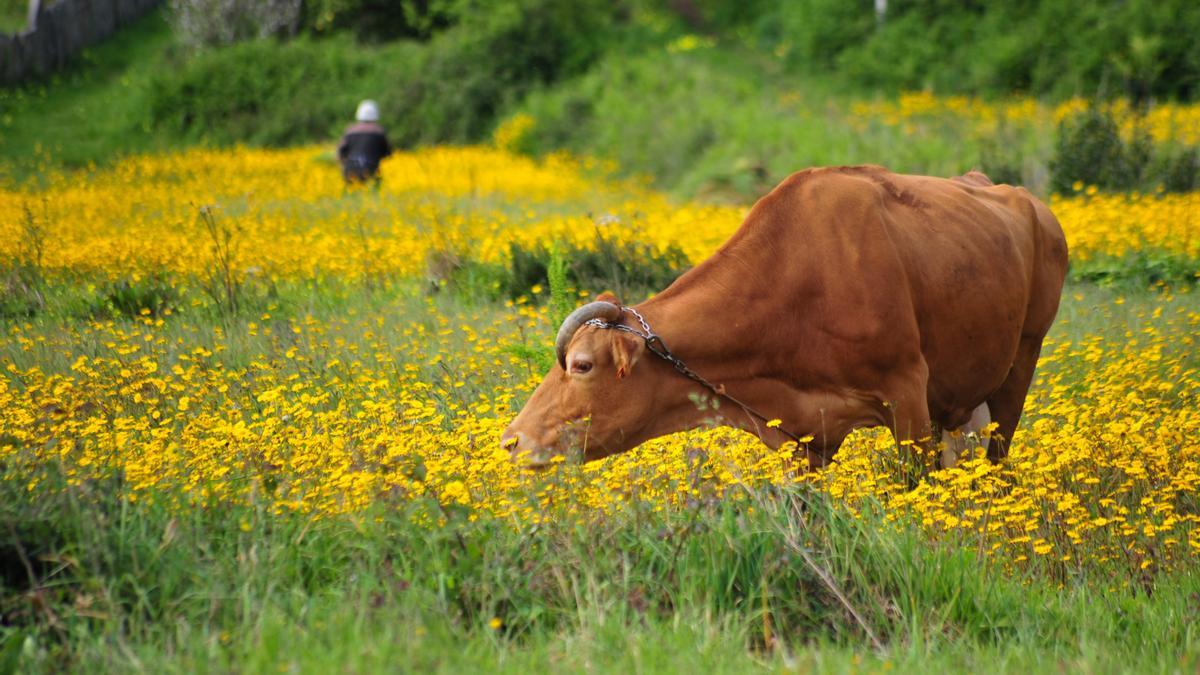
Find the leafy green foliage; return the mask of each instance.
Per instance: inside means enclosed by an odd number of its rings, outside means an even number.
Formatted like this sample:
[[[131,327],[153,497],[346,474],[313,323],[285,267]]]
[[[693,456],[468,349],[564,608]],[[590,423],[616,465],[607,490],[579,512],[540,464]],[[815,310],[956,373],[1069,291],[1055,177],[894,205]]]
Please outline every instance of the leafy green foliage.
[[[1184,256],[1164,251],[1146,249],[1128,253],[1122,257],[1102,256],[1079,262],[1072,262],[1070,273],[1071,279],[1122,288],[1146,288],[1161,284],[1174,285],[1190,285],[1200,281],[1195,274],[1196,262]]]
[[[106,310],[123,316],[132,318],[146,314],[156,318],[176,309],[181,298],[175,282],[165,275],[155,275],[150,277],[137,279],[125,278],[110,283],[104,291],[103,303],[96,310]]]
[[[981,136],[975,129],[946,118],[923,123],[917,133],[845,114],[854,97],[836,91],[828,80],[818,77],[792,78],[787,73],[763,67],[759,59],[719,47],[701,47],[689,52],[610,54],[581,77],[532,93],[520,107],[537,121],[528,142],[536,154],[562,149],[612,158],[624,169],[648,175],[683,196],[746,203],[759,198],[792,172],[811,166],[874,163],[902,172],[950,176],[978,167],[1003,181],[1044,189],[1044,163],[1053,144],[1052,129],[1026,130],[1001,126],[993,136]]]
[[[266,145],[280,145],[309,139],[335,137],[351,118],[360,99],[375,96],[407,61],[402,46],[390,48],[361,48],[350,39],[343,36],[324,40],[302,38],[282,43],[271,39],[244,42],[221,49],[203,51],[172,69],[160,71],[151,82],[149,113],[152,123],[190,140],[220,143],[247,142]],[[385,124],[398,113],[386,106],[382,109]]]
[[[833,68],[862,85],[898,90],[932,88],[941,92],[1004,93],[1016,91],[1063,96],[1082,94],[1124,95],[1137,101],[1156,96],[1192,98],[1200,85],[1200,65],[1190,36],[1200,32],[1200,6],[1186,0],[1128,2],[1053,0],[994,3],[964,3],[947,0],[917,0],[888,3],[886,14],[876,17],[871,3],[849,3],[836,0],[802,0],[788,3],[747,2],[755,9],[741,12],[741,24],[758,46],[780,51],[795,69],[824,71]],[[716,0],[703,3],[714,16],[732,2]]]
[[[248,39],[272,36],[287,37],[293,35],[299,27],[302,10],[302,0],[169,0],[167,14],[176,35],[182,43],[190,48],[225,45]]]
[[[20,31],[25,28],[27,23],[29,3],[25,0],[0,0],[0,33],[15,33]]]
[[[1184,146],[1154,145],[1147,132],[1138,125],[1138,118],[1134,116],[1132,137],[1127,138],[1122,132],[1119,122],[1109,111],[1094,106],[1065,120],[1060,124],[1054,155],[1050,162],[1052,190],[1064,194],[1072,191],[1074,185],[1081,184],[1116,191],[1137,189],[1152,190],[1160,187],[1169,191],[1186,192],[1200,187],[1200,156],[1197,148]]]
[[[306,28],[319,33],[352,30],[360,40],[377,41],[404,38],[427,39],[435,32],[454,24],[458,18],[456,10],[460,4],[454,0],[313,0],[304,3],[304,24]]]
[[[362,98],[375,98],[382,104],[382,121],[397,144],[478,140],[487,135],[500,112],[530,90],[584,71],[612,42],[620,26],[619,6],[598,0],[566,5],[548,0],[509,0],[480,7],[472,3],[420,5],[405,2],[388,9],[368,3],[329,3],[313,8],[319,27],[352,26],[378,12],[398,13],[401,31],[433,36],[428,43],[361,44],[344,33],[323,39],[304,37],[290,41],[254,40],[190,55],[155,76],[148,91],[150,123],[193,141],[278,145],[335,136]],[[433,35],[433,26],[454,25]]]
[[[1060,123],[1055,155],[1050,164],[1052,175],[1052,189],[1061,193],[1069,193],[1076,182],[1108,189],[1129,189],[1139,184],[1148,158],[1149,139],[1142,134],[1128,142],[1123,138],[1117,120],[1107,112],[1093,107]]]
[[[574,303],[571,297],[568,275],[568,261],[559,242],[555,242],[550,245],[549,252],[549,260],[547,264],[547,279],[550,291],[550,316],[552,325],[560,325],[573,308]]]
[[[939,2],[892,2],[881,24],[868,4],[810,0],[787,3],[705,0],[667,5],[639,0],[610,3],[593,0],[568,5],[548,0],[505,0],[491,4],[464,0],[326,0],[306,4],[305,35],[289,42],[253,41],[195,52],[183,50],[158,13],[83,56],[80,66],[56,77],[57,85],[0,92],[0,155],[32,176],[45,157],[77,167],[125,153],[203,143],[287,144],[335,139],[362,97],[380,100],[384,125],[398,145],[485,140],[497,121],[517,110],[531,113],[537,124],[519,148],[539,153],[561,148],[617,159],[624,170],[648,174],[683,195],[740,202],[757,197],[793,170],[811,165],[874,162],[902,171],[948,175],[979,167],[998,179],[1044,191],[1050,131],[982,138],[961,129],[924,126],[916,139],[897,129],[855,126],[839,109],[863,95],[846,84],[1004,95],[1014,91],[1066,95],[1193,96],[1198,66],[1185,38],[1200,9],[1167,3],[1012,3],[981,6]],[[1153,160],[1144,173],[1174,190],[1193,181],[1195,162],[1183,151]],[[705,35],[691,52],[667,48],[686,31]]]
[[[563,289],[567,285],[579,289],[597,292],[610,290],[626,301],[662,290],[691,267],[687,257],[676,246],[659,252],[651,245],[639,242],[618,242],[599,236],[595,249],[557,243],[551,247],[524,248],[515,244],[511,245],[511,261],[502,291],[510,297],[525,296],[534,285],[549,286],[553,294],[555,288]]]
[[[603,0],[586,0],[569,4],[548,0],[507,0],[489,4],[465,3],[459,24],[435,36],[419,55],[417,65],[390,87],[383,98],[405,112],[392,132],[402,145],[439,141],[471,141],[485,137],[503,110],[532,90],[585,71],[613,43],[621,26],[620,5]]]
[[[1187,192],[1200,189],[1200,148],[1183,146],[1175,148],[1165,147],[1159,149],[1150,166],[1151,181],[1160,185],[1168,192]]]

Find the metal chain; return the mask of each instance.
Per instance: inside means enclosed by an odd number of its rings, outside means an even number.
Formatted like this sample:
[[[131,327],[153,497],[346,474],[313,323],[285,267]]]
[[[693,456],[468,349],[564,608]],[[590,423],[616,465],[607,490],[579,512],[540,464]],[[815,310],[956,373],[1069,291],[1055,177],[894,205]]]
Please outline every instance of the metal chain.
[[[638,311],[631,307],[622,306],[621,311],[631,313],[640,324],[643,332],[622,323],[609,323],[597,318],[589,320],[584,324],[601,328],[618,330],[636,335],[644,340],[648,350],[672,365],[677,372],[708,389],[718,396],[726,399],[738,406],[749,415],[765,423],[769,423],[769,419],[747,404],[727,393],[722,386],[715,385],[691,369],[680,359],[672,353],[660,336],[654,333],[645,319]],[[777,430],[799,445],[805,444],[800,437],[778,425]]]

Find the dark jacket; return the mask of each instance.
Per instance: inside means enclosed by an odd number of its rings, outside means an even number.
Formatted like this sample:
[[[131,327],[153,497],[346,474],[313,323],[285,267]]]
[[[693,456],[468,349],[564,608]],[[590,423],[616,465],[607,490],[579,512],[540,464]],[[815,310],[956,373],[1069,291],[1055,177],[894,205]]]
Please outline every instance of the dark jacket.
[[[347,128],[338,145],[338,157],[343,169],[343,174],[347,181],[373,179],[377,174],[380,161],[393,152],[384,130],[379,124],[370,122],[356,122]]]

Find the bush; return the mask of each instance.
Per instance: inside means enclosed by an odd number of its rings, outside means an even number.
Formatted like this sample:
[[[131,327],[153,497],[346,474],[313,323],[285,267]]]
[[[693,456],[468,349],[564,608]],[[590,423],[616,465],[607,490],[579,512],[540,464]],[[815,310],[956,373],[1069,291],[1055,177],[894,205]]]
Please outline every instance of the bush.
[[[632,302],[665,288],[691,267],[691,263],[678,247],[673,246],[663,251],[641,242],[616,242],[600,236],[592,247],[557,243],[551,246],[538,245],[528,248],[515,243],[510,244],[510,260],[507,266],[462,261],[434,276],[469,294],[479,293],[496,297],[515,298],[534,295],[531,291],[536,285],[545,289],[562,288],[563,283],[552,283],[550,271],[556,257],[562,261],[566,285],[576,289],[592,292],[613,291],[624,300]]]
[[[981,138],[974,128],[948,119],[924,126],[916,133],[837,111],[851,108],[853,98],[833,92],[824,77],[801,80],[762,72],[760,60],[732,50],[705,47],[664,54],[611,54],[584,75],[528,96],[520,109],[537,121],[521,144],[540,154],[562,149],[613,160],[625,170],[653,177],[658,183],[684,197],[746,204],[762,196],[789,174],[810,166],[876,163],[900,172],[952,176],[980,167],[1009,179],[1022,175],[1030,188],[1042,187],[1041,166],[1051,141],[1052,130],[1030,131],[1013,125],[1000,129],[994,137]]]
[[[1054,155],[1050,162],[1052,190],[1061,193],[1069,193],[1076,182],[1105,189],[1124,190],[1140,185],[1149,157],[1149,138],[1141,132],[1128,142],[1123,138],[1117,120],[1107,111],[1093,107],[1060,122]]]
[[[1053,0],[994,3],[965,3],[942,0],[893,1],[878,21],[871,2],[844,2],[840,0],[800,0],[788,3],[736,3],[732,0],[701,1],[707,18],[729,14],[728,5],[746,5],[739,17],[758,46],[781,53],[793,67],[819,73],[835,67],[860,84],[894,89],[934,88],[941,91],[1006,93],[1017,91],[1064,96],[1092,93],[1119,85],[1124,95],[1138,101],[1153,97],[1191,98],[1200,83],[1200,65],[1190,36],[1200,33],[1200,5],[1188,0],[1133,0],[1129,2]]]
[[[46,303],[40,278],[29,268],[17,265],[0,268],[0,319],[20,319],[35,316],[45,308]]]
[[[656,251],[651,245],[640,242],[617,242],[601,237],[593,248],[562,246],[562,255],[566,263],[566,277],[569,284],[578,289],[596,292],[611,290],[624,300],[641,297],[662,290],[692,266],[679,247],[673,246],[663,251]],[[549,286],[548,272],[552,256],[549,249],[541,246],[528,249],[511,244],[511,259],[505,292],[511,297],[525,295],[534,285]]]
[[[1061,193],[1069,193],[1076,184],[1093,185],[1101,189],[1117,191],[1138,189],[1147,191],[1161,188],[1173,192],[1186,192],[1200,187],[1200,154],[1195,147],[1153,143],[1148,134],[1135,122],[1131,138],[1124,137],[1117,119],[1107,110],[1093,107],[1063,121],[1060,125],[1053,158],[1050,163],[1052,190]]]
[[[176,309],[180,298],[178,289],[171,279],[163,275],[154,275],[143,279],[122,279],[108,285],[103,294],[103,305],[97,309],[107,310],[128,317],[136,317],[145,314],[155,317],[162,316]]]
[[[280,145],[336,136],[352,116],[359,99],[374,97],[410,63],[410,49],[403,45],[384,48],[360,46],[347,36],[324,39],[301,38],[283,43],[269,39],[244,42],[228,47],[200,52],[186,61],[166,67],[153,78],[148,88],[149,118],[154,125],[193,141]],[[384,103],[382,110],[385,126],[398,111]]]
[[[1167,192],[1188,192],[1200,189],[1200,148],[1185,146],[1171,149],[1163,149],[1155,159],[1150,169],[1151,182],[1157,185],[1161,185]]]
[[[404,116],[394,130],[395,139],[403,145],[427,142],[475,141],[486,137],[504,109],[533,89],[585,71],[614,41],[625,16],[621,4],[603,0],[584,0],[570,4],[549,0],[508,0],[482,8],[467,2],[472,11],[462,10],[460,24],[435,36],[421,55],[419,64],[393,86],[385,98],[404,108]]]
[[[1189,286],[1197,282],[1197,261],[1185,255],[1156,249],[1147,249],[1128,253],[1122,256],[1097,256],[1081,261],[1072,261],[1070,275],[1073,280],[1093,283],[1103,286],[1137,289],[1167,285]]]
[[[372,41],[405,38],[427,39],[435,32],[456,23],[458,16],[456,3],[448,0],[310,0],[305,2],[303,22],[304,27],[316,32],[331,32],[351,29],[360,39]]]
[[[361,98],[380,100],[384,124],[396,144],[406,146],[420,143],[478,141],[486,138],[504,109],[530,90],[585,71],[616,38],[625,16],[622,6],[602,0],[586,0],[569,6],[552,0],[508,0],[483,7],[464,2],[437,21],[457,22],[425,43],[399,42],[383,45],[361,44],[345,33],[322,39],[305,37],[285,42],[262,39],[199,52],[163,69],[149,85],[149,118],[154,125],[193,141],[280,145],[336,136]],[[368,5],[352,5],[366,12]]]

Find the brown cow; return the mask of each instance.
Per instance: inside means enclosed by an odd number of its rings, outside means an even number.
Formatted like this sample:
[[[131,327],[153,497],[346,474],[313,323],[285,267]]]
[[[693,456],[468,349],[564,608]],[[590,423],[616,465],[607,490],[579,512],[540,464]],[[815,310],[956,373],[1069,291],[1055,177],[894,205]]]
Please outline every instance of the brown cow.
[[[558,361],[501,438],[516,458],[536,467],[574,447],[589,461],[633,448],[648,439],[714,422],[749,430],[773,448],[796,436],[813,436],[807,450],[810,467],[825,464],[855,427],[885,425],[897,439],[932,445],[933,423],[944,430],[974,431],[994,420],[997,426],[987,451],[990,459],[1002,460],[1019,420],[1044,338],[1056,315],[1067,266],[1067,248],[1061,227],[1047,207],[1022,187],[996,186],[978,171],[950,179],[895,174],[876,166],[808,169],[786,179],[753,207],[741,227],[716,253],[652,299],[624,310],[611,295],[578,309],[564,323],[557,342]],[[684,364],[716,386],[720,396],[682,375],[635,333],[610,327],[615,323],[645,334],[638,314]],[[952,450],[942,452],[945,465],[956,461]],[[765,418],[782,419],[782,426],[766,426]],[[709,405],[697,405],[697,395],[709,398]],[[733,396],[755,413],[730,402]]]

